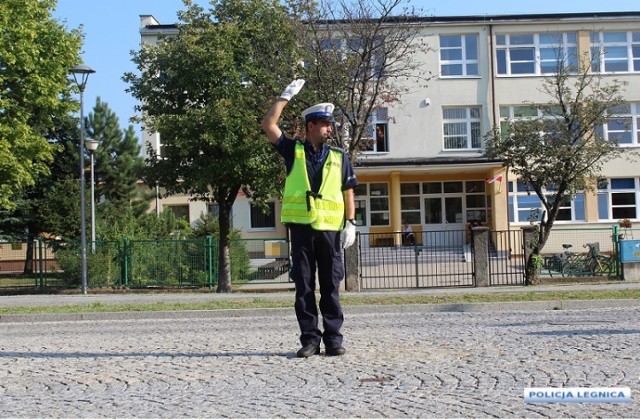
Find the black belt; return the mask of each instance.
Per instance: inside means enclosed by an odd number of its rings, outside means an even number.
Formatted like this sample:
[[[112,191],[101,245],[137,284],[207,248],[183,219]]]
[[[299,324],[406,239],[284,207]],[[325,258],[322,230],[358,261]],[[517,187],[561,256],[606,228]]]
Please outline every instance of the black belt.
[[[310,212],[311,210],[311,206],[310,197],[313,197],[317,199],[319,198],[320,200],[322,197],[322,195],[312,191],[307,191],[306,193],[306,197],[307,211]]]

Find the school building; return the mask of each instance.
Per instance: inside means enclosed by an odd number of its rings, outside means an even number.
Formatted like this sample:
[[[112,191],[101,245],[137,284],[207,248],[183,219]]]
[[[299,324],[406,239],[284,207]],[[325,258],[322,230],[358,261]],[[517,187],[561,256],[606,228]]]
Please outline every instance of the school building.
[[[640,11],[629,12],[474,16],[428,17],[411,24],[422,25],[422,37],[433,50],[418,59],[425,72],[436,75],[425,88],[411,88],[401,99],[401,104],[377,111],[371,118],[372,132],[379,134],[354,165],[360,184],[356,191],[358,230],[363,233],[399,232],[404,219],[418,232],[461,230],[473,224],[482,224],[497,230],[513,229],[530,223],[532,215],[541,213],[541,205],[534,193],[529,194],[513,174],[506,172],[501,162],[484,157],[484,136],[493,127],[517,115],[536,116],[536,108],[522,103],[547,103],[551,100],[540,91],[541,82],[556,69],[558,57],[571,61],[588,54],[593,71],[628,83],[624,91],[626,102],[611,121],[599,129],[606,138],[616,135],[622,147],[631,149],[640,147]],[[640,196],[640,163],[619,159],[606,163],[603,173],[605,178],[596,193],[581,193],[562,207],[556,227],[594,225],[610,226],[626,218],[638,223]],[[272,201],[272,213],[264,216],[243,196],[239,196],[233,210],[233,227],[241,230],[245,238],[282,238],[287,235],[280,221],[280,202]],[[160,207],[170,206],[179,215],[194,223],[202,213],[216,212],[215,205],[188,201],[186,197],[170,197],[157,200]],[[141,16],[140,32],[143,43],[156,42],[158,35],[176,33],[175,25],[162,25],[149,15]],[[143,142],[158,150],[162,147],[160,134],[144,132]]]

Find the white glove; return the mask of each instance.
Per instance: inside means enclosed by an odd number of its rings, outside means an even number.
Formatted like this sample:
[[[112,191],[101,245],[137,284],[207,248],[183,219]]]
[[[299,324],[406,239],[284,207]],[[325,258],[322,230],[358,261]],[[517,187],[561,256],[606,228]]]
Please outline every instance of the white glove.
[[[290,101],[292,97],[299,93],[299,92],[305,83],[305,80],[301,79],[296,79],[288,85],[284,91],[281,95],[280,98]]]
[[[347,222],[345,227],[341,233],[341,243],[343,248],[347,248],[351,246],[355,242],[356,234],[356,226],[349,222]]]

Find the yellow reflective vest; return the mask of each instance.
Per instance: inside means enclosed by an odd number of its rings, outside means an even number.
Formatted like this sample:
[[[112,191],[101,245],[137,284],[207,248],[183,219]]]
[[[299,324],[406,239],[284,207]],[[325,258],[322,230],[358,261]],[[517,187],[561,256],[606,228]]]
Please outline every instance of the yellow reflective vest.
[[[314,193],[311,189],[311,185],[308,177],[304,147],[302,143],[296,142],[294,161],[292,168],[285,181],[284,195],[282,200],[281,223],[310,224],[314,230],[338,231],[344,227],[344,199],[342,189],[342,153],[337,150],[330,149],[322,170],[322,183],[318,192]]]

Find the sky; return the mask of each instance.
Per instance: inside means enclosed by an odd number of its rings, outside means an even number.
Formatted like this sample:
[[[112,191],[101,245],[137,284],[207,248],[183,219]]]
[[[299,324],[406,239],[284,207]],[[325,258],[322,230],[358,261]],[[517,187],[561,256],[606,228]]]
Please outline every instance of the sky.
[[[139,50],[140,42],[140,15],[152,15],[162,24],[170,24],[177,23],[177,11],[184,9],[183,0],[58,0],[56,9],[53,13],[54,18],[63,23],[69,30],[82,27],[85,39],[81,55],[84,63],[96,71],[89,77],[84,94],[85,115],[92,111],[98,97],[115,112],[123,129],[130,124],[129,119],[135,115],[134,107],[137,102],[126,90],[128,85],[121,79],[125,72],[138,72],[131,60],[130,50]],[[413,0],[411,4],[423,10],[425,16],[447,16],[511,14],[600,12],[617,11],[640,11],[640,0],[537,0],[533,1],[477,0],[440,1],[426,0]],[[201,6],[208,6],[208,0],[196,1]],[[137,136],[141,139],[140,127],[135,125]]]

